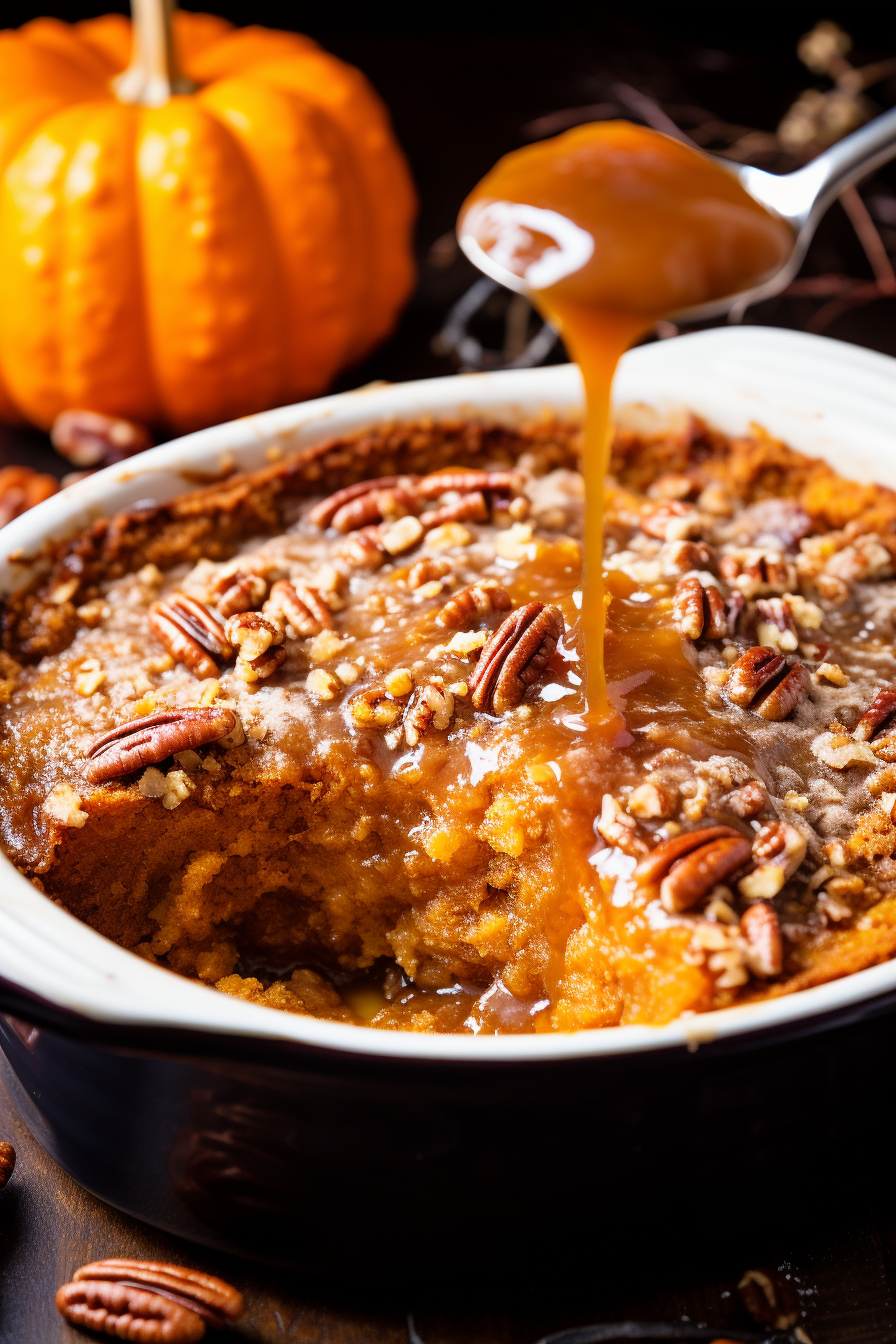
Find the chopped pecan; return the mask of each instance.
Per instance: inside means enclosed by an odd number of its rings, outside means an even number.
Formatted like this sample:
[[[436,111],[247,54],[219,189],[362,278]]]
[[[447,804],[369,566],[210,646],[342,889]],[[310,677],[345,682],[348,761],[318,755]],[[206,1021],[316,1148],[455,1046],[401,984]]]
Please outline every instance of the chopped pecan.
[[[460,590],[448,600],[436,617],[436,623],[443,627],[453,627],[463,625],[486,617],[497,611],[508,610],[511,606],[510,595],[495,581],[481,580]]]
[[[754,816],[761,811],[766,805],[767,800],[764,788],[758,780],[748,780],[743,786],[729,794],[724,801],[728,809],[741,819],[745,819]]]
[[[699,535],[704,523],[703,515],[692,505],[676,500],[665,500],[655,507],[649,509],[640,517],[640,528],[648,535],[665,542],[669,542]]]
[[[720,559],[720,572],[727,581],[742,592],[747,599],[762,594],[783,594],[793,590],[796,585],[796,570],[794,565],[781,551],[765,551],[749,549],[724,553]]]
[[[640,858],[647,854],[648,847],[637,822],[633,816],[627,814],[620,804],[610,793],[603,795],[601,815],[595,824],[595,828],[602,838],[610,845],[620,849],[624,853],[632,857]]]
[[[767,900],[760,900],[751,905],[745,912],[740,921],[740,932],[745,944],[745,955],[748,968],[756,977],[767,978],[780,974],[783,967],[783,943],[778,917],[772,905]]]
[[[665,473],[654,480],[648,488],[647,493],[650,498],[666,500],[684,500],[692,498],[699,493],[699,480],[694,476],[681,473]]]
[[[712,583],[703,583],[699,577],[693,574],[682,577],[678,582],[673,601],[673,614],[675,622],[681,634],[694,641],[701,639],[720,639],[732,633],[732,625],[724,597],[719,589]]]
[[[483,647],[479,661],[467,684],[474,708],[500,716],[520,703],[527,689],[536,683],[546,669],[564,627],[562,614],[557,607],[531,602],[511,613],[492,635]]]
[[[268,601],[263,609],[263,615],[271,612],[282,616],[291,627],[298,638],[314,637],[324,629],[332,629],[334,625],[332,613],[319,590],[309,585],[279,580],[273,585]]]
[[[132,720],[113,729],[94,740],[87,750],[87,762],[84,772],[90,783],[99,784],[150,765],[155,765],[172,755],[216,741],[234,731],[238,720],[233,711],[223,706],[215,706],[164,711]]]
[[[896,691],[884,687],[877,694],[859,720],[853,732],[853,738],[862,742],[874,742],[872,749],[877,757],[886,761],[896,761],[896,699]]]
[[[664,575],[684,574],[694,570],[714,570],[718,563],[718,556],[714,548],[703,542],[690,540],[681,540],[664,543],[657,557]]]
[[[53,476],[39,473],[26,466],[8,466],[0,469],[0,528],[39,503],[58,492],[59,484]]]
[[[235,614],[258,608],[263,601],[267,590],[267,580],[262,576],[255,573],[237,570],[224,574],[211,588],[219,614],[226,619]]]
[[[337,491],[314,507],[309,513],[308,518],[311,523],[323,530],[333,525],[338,531],[349,532],[381,520],[384,515],[380,512],[376,496],[388,491],[401,493],[390,499],[383,498],[382,503],[389,507],[407,496],[413,506],[417,482],[417,478],[413,476],[388,476],[364,481]],[[351,507],[368,495],[374,497],[371,506],[374,515],[357,522],[367,505],[362,505],[355,511]]]
[[[416,562],[408,571],[406,580],[408,588],[416,590],[430,583],[435,583],[445,578],[451,573],[451,564],[445,560],[427,557]]]
[[[756,600],[756,608],[758,617],[757,628],[757,638],[761,644],[771,646],[785,652],[792,652],[797,649],[799,641],[797,629],[790,603],[785,598],[774,597]]]
[[[281,646],[273,646],[264,652],[251,659],[240,656],[237,662],[236,670],[241,679],[247,682],[253,682],[267,678],[274,674],[287,658],[287,650]]]
[[[336,554],[350,569],[373,569],[382,565],[386,557],[386,551],[380,539],[378,526],[370,526],[348,534],[345,539],[337,548]]]
[[[786,717],[806,694],[810,683],[810,676],[802,663],[793,664],[769,646],[754,646],[743,654],[731,668],[726,686],[726,692],[732,703],[752,711],[769,720],[778,721]]]
[[[50,432],[52,443],[58,452],[79,468],[93,468],[109,466],[137,454],[153,446],[153,439],[147,427],[140,423],[83,409],[72,409],[61,412],[56,418]]]
[[[353,722],[358,728],[388,728],[395,724],[403,712],[403,706],[382,687],[375,687],[364,690],[350,700],[350,711]]]
[[[444,731],[449,727],[454,711],[454,697],[451,691],[436,683],[428,683],[417,688],[409,700],[404,720],[404,730],[408,746],[416,746],[422,736],[431,728],[437,731]]]
[[[233,650],[220,619],[210,608],[183,593],[175,592],[150,606],[148,618],[150,629],[171,656],[188,667],[199,679],[217,675],[218,664],[232,657]]]
[[[6,1141],[0,1141],[0,1189],[4,1188],[8,1182],[13,1172],[16,1161],[16,1152],[14,1146],[10,1143]]]
[[[751,855],[751,841],[732,827],[718,825],[672,837],[662,842],[645,858],[640,861],[633,873],[638,885],[658,886],[662,906],[672,914],[688,910],[708,895],[717,884],[724,882],[748,861]]]
[[[263,655],[273,646],[282,645],[284,638],[284,628],[279,616],[276,612],[269,611],[265,614],[255,611],[245,611],[230,617],[225,626],[226,638],[237,652],[240,659],[251,662]]]
[[[469,521],[484,522],[488,520],[489,512],[485,497],[479,490],[461,495],[457,500],[421,514],[420,521],[425,531],[430,531],[447,523]]]
[[[749,899],[766,899],[777,895],[788,878],[796,872],[806,855],[807,843],[802,833],[790,824],[776,820],[762,827],[754,836],[752,852],[758,866],[739,882],[739,891]]]
[[[99,1282],[116,1283],[157,1293],[187,1308],[212,1324],[220,1327],[238,1320],[244,1310],[244,1298],[238,1290],[215,1276],[170,1263],[112,1258],[83,1266],[73,1274],[73,1282]]]
[[[774,1270],[755,1269],[746,1271],[738,1285],[738,1290],[748,1312],[760,1325],[769,1326],[777,1330],[788,1330],[795,1325],[799,1318],[799,1304],[794,1286],[781,1272]]]
[[[425,500],[433,500],[449,492],[456,492],[461,495],[478,492],[514,493],[521,487],[522,475],[514,470],[484,470],[468,468],[444,468],[426,476],[417,482],[416,490],[419,498]]]

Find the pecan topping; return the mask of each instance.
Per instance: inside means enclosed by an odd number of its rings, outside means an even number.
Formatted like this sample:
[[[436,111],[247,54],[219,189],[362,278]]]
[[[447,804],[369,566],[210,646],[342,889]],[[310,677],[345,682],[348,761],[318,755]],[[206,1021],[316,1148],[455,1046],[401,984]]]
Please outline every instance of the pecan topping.
[[[233,652],[220,619],[210,608],[183,593],[176,592],[150,606],[148,620],[150,629],[171,656],[186,666],[200,679],[216,676],[219,663],[231,658]]]
[[[432,728],[438,731],[443,731],[449,727],[454,710],[454,697],[451,691],[436,683],[429,683],[416,689],[408,703],[404,721],[405,736],[409,746],[416,746],[422,736]]]
[[[416,490],[419,498],[423,500],[436,499],[447,492],[456,492],[462,495],[477,492],[513,493],[519,489],[522,479],[519,473],[512,470],[487,470],[460,468],[446,468],[427,475],[417,482]]]
[[[477,665],[468,682],[474,708],[500,716],[520,703],[527,689],[536,683],[546,669],[564,627],[562,614],[557,607],[531,602],[511,613],[484,645]]]
[[[158,712],[122,724],[99,737],[88,747],[85,774],[90,783],[99,784],[150,765],[155,765],[172,755],[216,741],[232,732],[237,722],[234,712],[223,705]]]
[[[802,833],[790,824],[776,820],[762,827],[754,837],[752,851],[757,867],[739,882],[740,893],[749,899],[770,898],[778,894],[786,881],[799,867],[806,855],[807,843]]]
[[[723,638],[731,633],[732,625],[723,595],[715,585],[708,582],[704,584],[696,575],[688,575],[681,578],[677,585],[673,602],[673,616],[680,633],[691,640]]]
[[[378,527],[372,526],[350,533],[337,549],[336,553],[343,562],[352,569],[378,568],[386,559],[386,551],[380,540]]]
[[[725,799],[725,803],[729,810],[742,819],[751,817],[762,811],[767,801],[765,790],[758,780],[753,779],[746,782],[743,786],[729,794]]]
[[[782,594],[793,590],[796,585],[796,568],[781,551],[762,551],[750,549],[723,554],[720,560],[720,572],[727,581],[739,589],[748,599],[761,594]]]
[[[853,732],[854,739],[865,742],[875,741],[880,742],[889,738],[896,723],[896,691],[886,688],[879,691],[859,720]],[[883,759],[891,759],[884,754]]]
[[[703,525],[703,518],[698,509],[691,505],[677,500],[664,500],[662,503],[644,513],[640,520],[641,529],[648,535],[665,542],[681,540],[698,535]]]
[[[61,412],[54,422],[50,432],[52,443],[58,452],[79,468],[95,468],[108,466],[128,458],[153,446],[152,438],[146,425],[86,410],[72,409]]]
[[[745,955],[748,968],[756,977],[767,978],[780,974],[783,967],[783,945],[778,916],[769,901],[761,900],[748,907],[740,921],[740,932],[745,944]]]
[[[756,600],[756,608],[759,619],[757,625],[757,637],[761,644],[770,645],[784,652],[792,652],[798,648],[798,634],[790,603],[785,599],[777,597]]]
[[[406,498],[410,501],[407,507],[413,506],[417,480],[415,476],[389,476],[364,481],[337,491],[314,507],[308,516],[310,522],[323,530],[333,525],[339,532],[349,532],[380,520],[385,516],[381,511],[376,496],[384,496],[380,502],[388,508]],[[369,505],[357,503],[367,496],[373,497]],[[366,509],[371,509],[371,516],[360,519]],[[392,497],[387,499],[383,494],[392,491]]]
[[[753,646],[732,666],[726,685],[726,691],[732,703],[752,711],[769,720],[778,721],[786,717],[806,694],[810,683],[809,674],[802,663],[793,664],[769,646]]]
[[[203,1272],[168,1263],[112,1258],[83,1266],[72,1275],[74,1282],[107,1282],[148,1289],[180,1303],[211,1323],[220,1326],[238,1319],[244,1311],[244,1300],[241,1293],[223,1280]]]
[[[649,851],[638,824],[634,817],[625,812],[618,801],[610,794],[603,794],[601,815],[596,824],[596,830],[606,842],[632,857],[641,858]]]
[[[488,520],[489,512],[485,497],[480,491],[462,494],[456,501],[425,512],[420,515],[420,522],[426,532],[450,522],[469,521],[483,522]]]
[[[261,605],[267,591],[267,583],[263,576],[251,572],[245,573],[238,570],[221,577],[211,590],[216,596],[216,606],[219,613],[225,619],[235,614],[257,608]]]
[[[320,591],[314,587],[300,583],[293,584],[281,579],[273,585],[269,599],[263,610],[264,615],[271,611],[282,616],[292,628],[297,638],[313,637],[325,629],[332,629],[334,625],[332,614]]]
[[[57,492],[60,486],[53,476],[39,473],[26,466],[8,466],[0,469],[0,527],[4,526],[15,518]]]
[[[16,1152],[14,1146],[10,1143],[6,1141],[0,1141],[0,1189],[4,1188],[8,1182],[13,1172],[16,1161]]]
[[[681,540],[668,542],[661,548],[658,557],[663,573],[667,575],[683,574],[693,570],[714,570],[718,563],[717,553],[712,547],[702,541]]]
[[[494,612],[508,610],[511,606],[511,600],[506,590],[494,581],[483,580],[473,584],[459,591],[448,600],[436,617],[436,623],[443,627],[461,626],[488,616]]]
[[[278,615],[272,612],[265,614],[255,611],[246,611],[230,617],[225,626],[225,634],[228,641],[236,650],[240,659],[251,662],[267,652],[272,646],[281,645],[284,639],[284,629]]]
[[[413,511],[417,501],[412,491],[399,484],[389,488],[372,490],[346,503],[335,512],[330,524],[338,532],[347,533],[385,521],[393,521]]]
[[[247,659],[241,656],[238,660],[236,669],[239,675],[244,681],[253,682],[271,677],[287,658],[287,650],[281,646],[272,646],[268,650],[252,659]]]
[[[749,860],[751,853],[751,841],[739,832],[725,825],[718,825],[672,837],[664,841],[636,866],[634,873],[635,880],[641,885],[658,886],[663,907],[672,914],[690,909],[710,893],[714,886],[725,881]]]
[[[361,692],[350,700],[350,711],[354,724],[359,728],[388,728],[395,724],[402,713],[403,707],[384,687],[373,687]]]

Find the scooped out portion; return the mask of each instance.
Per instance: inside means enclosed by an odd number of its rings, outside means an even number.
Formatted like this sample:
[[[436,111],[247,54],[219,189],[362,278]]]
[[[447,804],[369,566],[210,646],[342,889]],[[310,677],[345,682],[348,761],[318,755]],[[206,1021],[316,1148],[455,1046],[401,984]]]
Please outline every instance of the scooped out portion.
[[[547,422],[523,428],[474,422],[393,427],[322,445],[157,506],[101,522],[57,550],[49,578],[7,604],[1,660],[0,817],[6,852],[39,887],[101,933],[158,965],[271,1008],[393,1029],[477,1033],[554,1031],[648,1023],[798,989],[859,969],[896,953],[896,687],[892,680],[896,493],[850,483],[760,432],[732,441],[690,417],[660,423],[640,409],[616,427],[605,533],[608,694],[617,713],[604,736],[585,725],[580,633],[583,497],[578,426]]]

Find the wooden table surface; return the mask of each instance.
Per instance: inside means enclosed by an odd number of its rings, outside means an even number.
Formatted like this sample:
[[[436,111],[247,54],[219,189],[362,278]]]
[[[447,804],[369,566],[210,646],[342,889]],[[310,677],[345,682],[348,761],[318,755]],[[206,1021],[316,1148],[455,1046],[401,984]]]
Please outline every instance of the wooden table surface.
[[[54,1308],[54,1292],[80,1264],[109,1255],[168,1259],[219,1274],[245,1292],[249,1309],[237,1336],[248,1340],[375,1344],[417,1344],[455,1344],[533,1344],[544,1335],[573,1325],[639,1319],[749,1329],[735,1286],[744,1269],[772,1263],[789,1266],[805,1309],[804,1327],[814,1344],[887,1344],[896,1339],[896,1204],[862,1180],[862,1164],[891,1163],[890,1116],[872,1115],[853,1152],[830,1157],[857,1163],[856,1201],[806,1225],[799,1219],[799,1181],[819,1174],[770,1172],[767,1191],[738,1191],[736,1162],[729,1163],[723,1188],[702,1196],[719,1232],[711,1265],[702,1252],[666,1263],[641,1259],[636,1246],[606,1273],[597,1259],[591,1271],[570,1278],[541,1269],[534,1230],[522,1229],[520,1282],[489,1278],[488,1238],[506,1234],[496,1214],[479,1214],[485,1225],[471,1226],[471,1272],[451,1287],[364,1285],[353,1275],[370,1237],[418,1236],[428,1217],[455,1217],[453,1211],[349,1210],[346,1217],[345,1276],[328,1282],[231,1259],[165,1236],[112,1209],[76,1186],[35,1143],[0,1086],[0,1136],[16,1144],[19,1165],[0,1199],[0,1344],[49,1344],[86,1338],[65,1325]],[[521,127],[555,108],[599,102],[610,79],[622,77],[665,98],[708,106],[734,121],[769,128],[808,79],[792,56],[795,33],[783,33],[768,49],[725,54],[660,34],[585,33],[569,37],[485,32],[470,36],[456,26],[437,36],[364,31],[316,32],[311,32],[340,54],[365,68],[389,103],[421,189],[421,283],[395,338],[342,385],[453,372],[453,364],[430,346],[445,312],[474,278],[464,259],[434,265],[431,244],[450,229],[458,202],[497,156],[526,139]],[[829,333],[896,354],[896,300],[885,300],[839,318]],[[867,265],[835,208],[808,267],[868,275]],[[0,432],[0,462],[27,461],[60,474],[66,467],[37,432]],[[767,1230],[727,1251],[726,1219],[737,1219],[738,1200],[761,1200],[768,1211]],[[754,321],[799,326],[809,313],[805,301],[776,300],[750,315]],[[269,0],[238,0],[218,6],[240,22],[284,22]],[[62,0],[47,7],[67,19],[78,15]]]

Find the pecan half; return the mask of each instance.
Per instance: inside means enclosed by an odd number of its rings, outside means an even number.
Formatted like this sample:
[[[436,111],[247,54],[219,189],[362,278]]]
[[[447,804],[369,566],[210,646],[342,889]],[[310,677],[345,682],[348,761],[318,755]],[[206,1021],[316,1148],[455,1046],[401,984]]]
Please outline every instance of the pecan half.
[[[316,505],[308,514],[309,522],[322,529],[335,525],[339,531],[348,532],[363,526],[367,523],[379,521],[383,515],[379,514],[362,522],[351,522],[368,506],[363,506],[354,512],[349,507],[366,496],[398,489],[413,498],[418,479],[414,476],[388,476],[363,481],[337,491]],[[337,526],[336,519],[341,510],[349,510],[339,519],[343,525],[348,521],[349,525]],[[376,512],[376,500],[373,505]]]
[[[780,594],[793,591],[796,585],[796,567],[782,552],[748,549],[729,552],[722,555],[719,563],[722,576],[731,584],[741,590],[746,598],[751,598],[761,594]]]
[[[186,666],[200,679],[216,676],[220,662],[227,661],[233,654],[233,649],[225,634],[224,627],[217,614],[204,604],[180,592],[175,592],[155,603],[149,609],[148,621],[151,631],[172,657]]]
[[[462,494],[456,501],[425,512],[420,515],[420,521],[426,532],[450,522],[472,521],[483,522],[488,521],[489,511],[485,496],[479,491]]]
[[[684,574],[693,570],[714,570],[718,563],[717,553],[712,547],[702,541],[680,540],[664,543],[657,557],[664,575]]]
[[[453,627],[463,625],[486,617],[497,611],[510,610],[511,602],[509,594],[495,581],[483,580],[461,589],[448,600],[436,617],[436,623],[443,627]]]
[[[223,706],[211,706],[159,712],[122,724],[97,738],[88,748],[85,774],[90,783],[99,784],[150,765],[155,765],[174,754],[208,744],[228,735],[235,729],[237,721],[233,711]]]
[[[141,1344],[193,1344],[205,1337],[205,1323],[195,1311],[158,1293],[116,1282],[82,1280],[64,1285],[56,1292],[55,1302],[57,1309],[64,1319],[77,1327]]]
[[[698,509],[692,505],[676,500],[665,500],[656,506],[647,510],[640,518],[640,527],[647,535],[665,542],[680,540],[699,535],[704,523],[703,517]]]
[[[4,1188],[8,1182],[13,1172],[16,1161],[16,1152],[14,1146],[10,1143],[6,1141],[0,1141],[0,1189]]]
[[[761,978],[768,978],[780,974],[783,967],[783,942],[778,917],[772,905],[763,899],[749,906],[740,920],[740,932],[744,941],[747,966],[754,975]]]
[[[56,418],[50,432],[51,441],[58,452],[79,468],[94,468],[111,465],[130,457],[153,446],[153,439],[147,427],[140,423],[83,409],[72,409],[61,412]]]
[[[880,748],[884,741],[888,742],[896,723],[896,690],[885,688],[879,691],[861,717],[853,731],[854,739],[865,742],[876,741],[879,745],[875,750],[885,760],[896,760],[896,751],[892,756],[887,754],[887,747]]]
[[[751,841],[732,827],[718,825],[672,837],[664,841],[635,867],[634,878],[639,885],[658,886],[662,905],[668,912],[677,913],[690,909],[711,892],[713,887],[725,881],[748,861],[751,855]]]
[[[413,512],[417,501],[413,492],[400,484],[387,488],[382,488],[370,491],[346,503],[336,511],[329,525],[343,534],[385,521],[392,521]]]
[[[809,674],[802,663],[791,664],[788,660],[769,646],[754,646],[743,654],[731,668],[725,690],[732,703],[752,711],[769,720],[778,721],[786,717],[806,694],[810,683]]]
[[[784,652],[792,652],[797,649],[799,641],[797,629],[790,604],[786,599],[779,597],[757,599],[756,608],[758,617],[757,628],[757,638],[760,644],[772,646]]]
[[[454,711],[454,697],[451,691],[436,683],[429,683],[415,689],[408,704],[404,720],[404,730],[408,746],[416,746],[422,736],[431,729],[442,732],[449,727]]]
[[[314,637],[324,629],[332,629],[334,625],[333,617],[329,607],[318,589],[309,585],[280,580],[273,585],[268,601],[262,611],[267,614],[271,611],[283,617],[298,638]]]
[[[337,548],[335,554],[351,569],[371,569],[379,567],[386,560],[386,551],[380,540],[378,526],[370,526],[348,534],[344,540]]]
[[[267,589],[267,581],[259,574],[237,570],[222,576],[212,588],[218,613],[225,619],[235,614],[257,608],[263,602]]]
[[[731,633],[731,624],[725,600],[721,592],[713,583],[704,583],[695,575],[686,575],[680,579],[676,587],[673,602],[673,616],[677,627],[682,635],[694,641],[701,639],[721,639]]]
[[[220,1326],[237,1320],[244,1312],[244,1299],[239,1291],[218,1277],[170,1263],[112,1258],[83,1266],[73,1274],[73,1282],[104,1282],[120,1284],[157,1293],[185,1307],[211,1323]]]
[[[562,614],[557,607],[531,602],[511,613],[492,635],[483,647],[477,666],[468,681],[473,708],[500,716],[521,703],[527,689],[536,683],[546,669],[564,627]]]
[[[448,492],[463,494],[474,492],[492,492],[505,493],[518,491],[523,479],[520,473],[512,470],[486,470],[467,468],[444,468],[430,474],[417,481],[416,490],[419,498],[425,500],[436,499]]]
[[[53,476],[36,472],[32,468],[25,466],[8,466],[0,469],[0,528],[39,503],[58,492],[59,484]]]

